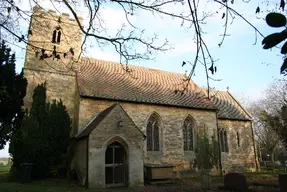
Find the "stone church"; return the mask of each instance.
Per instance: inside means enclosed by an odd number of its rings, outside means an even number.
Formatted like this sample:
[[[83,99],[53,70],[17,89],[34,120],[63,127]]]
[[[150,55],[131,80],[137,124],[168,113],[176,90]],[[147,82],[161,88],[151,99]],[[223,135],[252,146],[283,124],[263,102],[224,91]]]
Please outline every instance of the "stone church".
[[[207,91],[190,81],[184,94],[176,94],[175,90],[179,89],[183,82],[184,74],[170,72],[137,66],[129,65],[130,72],[126,72],[121,64],[113,62],[98,60],[93,58],[77,57],[81,51],[82,35],[77,22],[83,23],[81,17],[78,22],[70,18],[68,14],[57,15],[55,11],[45,11],[36,7],[30,21],[29,35],[24,68],[24,74],[28,81],[27,94],[25,98],[25,107],[31,107],[33,88],[41,83],[46,82],[48,99],[62,99],[72,120],[72,131],[71,148],[73,156],[72,168],[76,170],[79,179],[82,184],[90,187],[97,186],[139,186],[144,184],[144,165],[172,165],[174,174],[179,175],[182,170],[189,170],[194,168],[192,162],[194,162],[197,135],[205,130],[217,136],[221,152],[221,165],[224,173],[234,170],[255,170],[257,164],[255,151],[251,117],[230,92],[211,90],[211,98],[207,98]]]

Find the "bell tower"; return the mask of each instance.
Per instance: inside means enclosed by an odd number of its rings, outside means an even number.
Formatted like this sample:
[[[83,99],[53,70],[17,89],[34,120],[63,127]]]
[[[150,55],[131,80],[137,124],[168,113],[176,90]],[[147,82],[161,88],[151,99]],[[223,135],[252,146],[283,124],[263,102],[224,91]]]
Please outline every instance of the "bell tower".
[[[32,97],[34,89],[37,85],[46,82],[47,94],[47,99],[51,101],[55,99],[57,100],[61,99],[66,107],[69,114],[73,122],[73,130],[76,130],[79,98],[77,81],[76,76],[80,66],[80,58],[82,38],[82,34],[79,25],[82,25],[82,18],[79,18],[78,21],[70,18],[68,14],[57,15],[55,11],[52,10],[46,11],[38,7],[34,7],[34,13],[32,14],[30,23],[28,41],[24,66],[24,74],[28,82],[26,96],[24,99],[24,103],[26,107],[30,108],[32,101]]]
[[[79,17],[78,21],[71,19],[67,13],[63,13],[62,15],[57,15],[55,11],[51,10],[46,12],[42,9],[38,7],[34,7],[34,12],[31,18],[29,30],[28,43],[26,54],[25,68],[33,69],[37,69],[61,73],[66,73],[72,71],[76,71],[79,67],[78,63],[79,56],[81,49],[82,37],[82,33],[79,27],[78,22],[82,25],[82,19],[83,18]]]

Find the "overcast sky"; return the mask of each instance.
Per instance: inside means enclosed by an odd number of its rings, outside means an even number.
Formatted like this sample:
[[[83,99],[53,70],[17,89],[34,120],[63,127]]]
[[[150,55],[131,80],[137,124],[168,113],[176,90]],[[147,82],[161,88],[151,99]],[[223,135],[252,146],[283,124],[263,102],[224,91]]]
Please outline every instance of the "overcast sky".
[[[221,79],[221,81],[210,81],[211,87],[220,90],[226,90],[228,86],[230,91],[239,99],[254,100],[259,99],[267,85],[277,78],[284,78],[280,74],[280,67],[282,63],[282,56],[279,49],[269,50],[263,50],[261,44],[262,38],[257,34],[257,42],[254,46],[254,43],[256,38],[254,30],[248,24],[238,17],[233,22],[229,27],[227,33],[230,34],[225,40],[221,47],[218,46],[222,38],[224,21],[221,17],[224,10],[218,9],[218,5],[211,1],[202,3],[199,8],[205,11],[212,10],[210,11],[218,10],[218,14],[213,17],[206,20],[206,24],[201,27],[205,32],[204,37],[214,59],[216,59],[217,73],[212,77],[215,79]],[[131,17],[131,21],[135,26],[146,30],[146,35],[150,35],[156,33],[161,41],[167,37],[173,49],[165,53],[158,53],[154,55],[155,60],[150,61],[135,61],[132,64],[174,72],[183,73],[190,70],[191,66],[187,65],[181,68],[182,61],[193,61],[196,49],[193,38],[193,28],[180,27],[180,23],[176,19],[172,20],[165,17],[161,18],[150,14],[140,12],[138,15]],[[258,28],[265,36],[281,29],[272,29],[268,27],[264,20],[257,17],[264,17],[265,13],[257,15],[255,13],[256,8],[259,4],[262,10],[265,7],[256,0],[251,0],[248,4],[241,1],[235,1],[235,9]],[[115,34],[125,20],[125,16],[122,11],[117,7],[109,4],[101,11],[101,15],[105,22],[109,35]],[[100,59],[118,62],[120,58],[110,45],[100,49],[95,44],[93,39],[89,39],[88,45],[94,45],[91,47],[87,46],[84,56]],[[199,65],[192,79],[200,86],[206,87],[206,78],[204,69]],[[20,72],[24,64],[25,51],[13,45],[12,49],[16,51],[17,61],[17,71]],[[187,12],[186,8],[170,6],[166,9]],[[0,157],[8,155],[7,145],[4,150],[0,150]],[[28,30],[28,23],[23,22],[21,28],[24,32]],[[58,10],[62,12],[69,12],[63,7],[57,6]],[[47,9],[54,9],[53,5],[46,4]],[[85,20],[85,13],[82,14]],[[26,45],[20,45],[22,48]],[[22,7],[28,6],[24,4]]]

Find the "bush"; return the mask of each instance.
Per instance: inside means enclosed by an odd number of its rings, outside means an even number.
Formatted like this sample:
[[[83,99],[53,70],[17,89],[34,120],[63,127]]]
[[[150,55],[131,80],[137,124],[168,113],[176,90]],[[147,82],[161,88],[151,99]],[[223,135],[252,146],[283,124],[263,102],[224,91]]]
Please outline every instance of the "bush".
[[[61,100],[59,101],[53,100],[51,103],[46,101],[46,88],[45,83],[37,86],[34,90],[32,108],[25,115],[21,128],[14,132],[10,144],[9,151],[13,158],[13,166],[20,170],[20,163],[33,163],[32,174],[32,179],[36,179],[46,177],[56,169],[56,173],[58,170],[57,166],[61,165],[67,168],[67,161],[63,161],[63,157],[67,152],[70,139],[71,121],[67,111]],[[60,172],[64,172],[62,168]]]
[[[203,136],[199,136],[197,139],[197,147],[195,151],[196,153],[196,163],[199,170],[210,170],[218,167],[219,159],[219,150],[218,143],[214,134],[211,137],[211,141],[209,140],[210,136],[208,134],[206,130],[205,129]]]

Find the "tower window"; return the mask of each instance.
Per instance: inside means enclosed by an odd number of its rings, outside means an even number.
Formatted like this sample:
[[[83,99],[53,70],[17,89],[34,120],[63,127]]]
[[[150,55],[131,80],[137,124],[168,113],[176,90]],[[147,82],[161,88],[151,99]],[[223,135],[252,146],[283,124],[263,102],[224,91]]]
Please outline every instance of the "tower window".
[[[60,43],[61,37],[61,31],[58,31],[57,42],[58,43]]]
[[[61,32],[59,28],[55,29],[53,32],[52,43],[60,43],[61,39]]]
[[[52,43],[56,43],[56,40],[57,32],[58,31],[54,30],[53,33]]]

